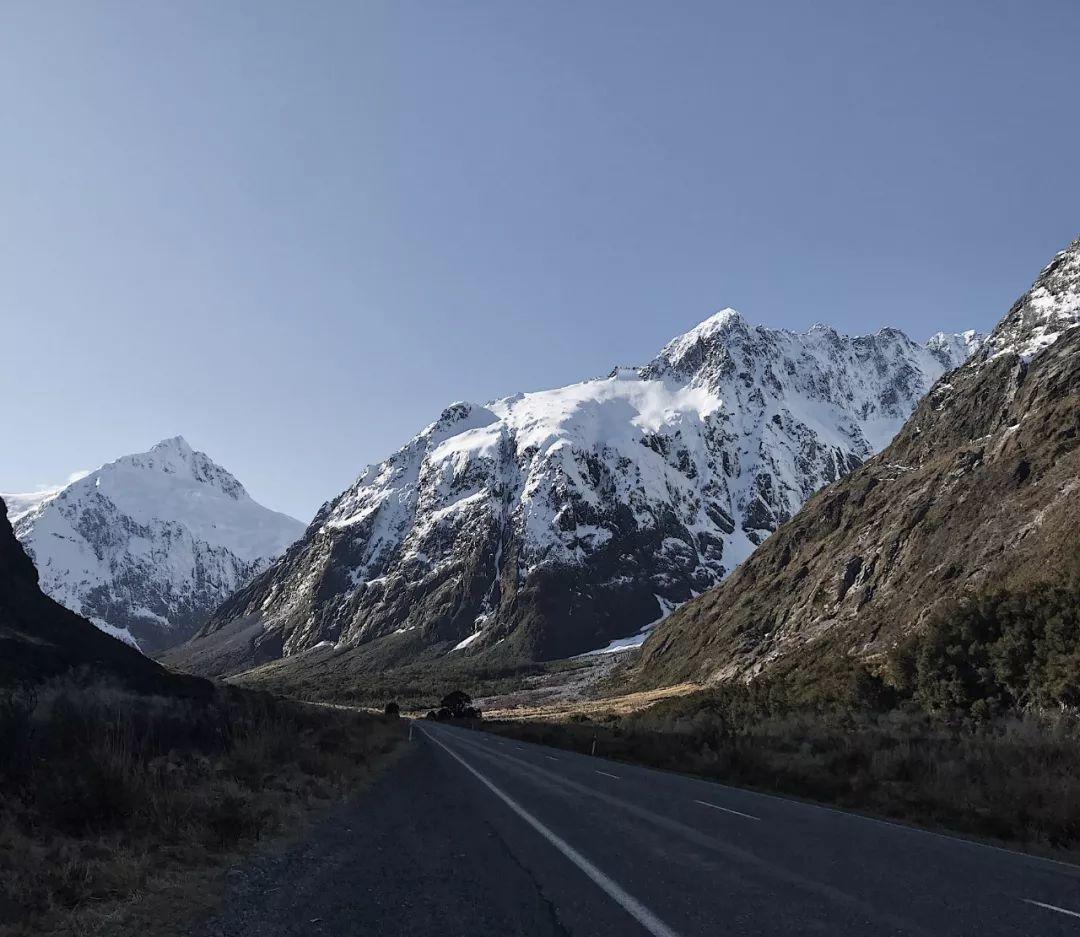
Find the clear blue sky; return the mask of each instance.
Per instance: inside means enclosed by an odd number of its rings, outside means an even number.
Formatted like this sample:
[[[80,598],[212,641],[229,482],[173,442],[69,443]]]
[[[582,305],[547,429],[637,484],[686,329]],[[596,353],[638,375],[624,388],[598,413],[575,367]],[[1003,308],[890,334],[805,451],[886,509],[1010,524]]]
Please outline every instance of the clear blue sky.
[[[667,339],[728,304],[758,323],[802,329],[819,320],[856,333],[897,325],[921,340],[937,329],[988,328],[1080,226],[1080,2],[1058,2],[551,2],[145,2],[13,0],[0,7],[0,411],[3,426],[0,490],[28,490],[179,433],[234,472],[260,501],[303,518],[458,399],[478,400],[565,383],[648,359]]]

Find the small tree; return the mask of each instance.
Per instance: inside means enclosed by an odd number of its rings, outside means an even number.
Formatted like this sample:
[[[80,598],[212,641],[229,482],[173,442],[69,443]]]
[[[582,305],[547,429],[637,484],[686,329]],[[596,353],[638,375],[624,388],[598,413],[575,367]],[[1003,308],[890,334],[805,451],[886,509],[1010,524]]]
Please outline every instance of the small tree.
[[[400,709],[399,704],[395,701],[389,701],[384,708],[384,715],[387,717],[396,718],[400,716]]]
[[[455,718],[467,718],[467,713],[470,707],[472,700],[469,695],[459,690],[455,690],[443,697],[440,703],[440,707],[448,711],[450,717]]]

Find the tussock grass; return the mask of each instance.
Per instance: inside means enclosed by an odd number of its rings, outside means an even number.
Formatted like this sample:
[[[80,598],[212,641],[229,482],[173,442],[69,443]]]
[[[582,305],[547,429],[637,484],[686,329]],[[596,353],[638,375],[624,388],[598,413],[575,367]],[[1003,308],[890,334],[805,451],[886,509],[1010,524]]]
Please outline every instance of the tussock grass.
[[[260,841],[295,828],[311,809],[343,798],[368,776],[374,765],[394,748],[402,732],[397,722],[363,714],[307,707],[253,692],[221,687],[207,700],[145,696],[105,683],[65,678],[33,688],[0,689],[0,935],[124,933],[124,922],[138,918],[138,903],[189,881],[206,886],[207,871],[224,866]]]

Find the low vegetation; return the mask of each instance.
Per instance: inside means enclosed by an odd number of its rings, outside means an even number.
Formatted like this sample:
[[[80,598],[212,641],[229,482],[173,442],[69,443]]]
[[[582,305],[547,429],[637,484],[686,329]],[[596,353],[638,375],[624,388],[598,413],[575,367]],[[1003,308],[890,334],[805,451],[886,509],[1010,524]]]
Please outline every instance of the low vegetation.
[[[395,699],[403,712],[421,712],[438,707],[447,687],[461,687],[474,698],[497,696],[517,691],[530,680],[548,674],[586,669],[588,664],[575,660],[515,664],[472,658],[457,660],[442,659],[384,666],[378,659],[367,660],[358,652],[305,669],[303,662],[292,663],[288,668],[269,668],[245,673],[234,681],[239,685],[267,689],[298,699],[365,707],[382,707],[387,699]]]
[[[1021,590],[990,592],[939,613],[920,634],[898,649],[879,675],[851,661],[808,657],[749,685],[733,684],[670,700],[630,715],[554,724],[527,722],[488,724],[485,728],[522,739],[587,752],[596,744],[596,754],[770,791],[791,794],[891,817],[997,839],[1041,851],[1080,855],[1080,636],[1080,588],[1040,585]]]
[[[168,900],[168,914],[159,907],[152,919],[174,918],[176,897],[207,889],[208,871],[220,870],[262,839],[294,829],[308,810],[341,799],[356,788],[401,739],[400,723],[395,719],[284,702],[265,694],[220,687],[205,699],[138,695],[118,686],[69,677],[40,685],[0,688],[0,934],[98,933],[111,935],[137,931],[144,904]]]

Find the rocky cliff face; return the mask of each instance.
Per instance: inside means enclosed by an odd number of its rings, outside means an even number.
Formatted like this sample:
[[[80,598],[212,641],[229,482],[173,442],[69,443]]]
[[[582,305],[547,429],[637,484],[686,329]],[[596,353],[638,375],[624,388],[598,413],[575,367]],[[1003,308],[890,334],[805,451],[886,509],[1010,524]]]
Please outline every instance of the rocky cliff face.
[[[940,604],[989,584],[1023,583],[1057,575],[1075,557],[1080,506],[1080,328],[1080,239],[1056,257],[966,364],[937,382],[890,446],[866,464],[816,495],[720,587],[681,607],[645,644],[639,673],[645,682],[710,681],[751,676],[795,655],[846,654],[873,661],[914,629]]]
[[[848,337],[822,326],[800,334],[752,326],[728,309],[668,344],[654,360],[642,368],[617,368],[607,378],[483,404],[456,403],[390,458],[367,469],[353,485],[322,508],[301,542],[225,604],[182,656],[184,665],[219,673],[330,644],[340,649],[391,641],[401,656],[489,653],[520,659],[551,659],[598,649],[614,641],[641,643],[644,630],[674,607],[721,580],[819,487],[846,474],[888,442],[938,375],[958,365],[979,342],[978,336],[937,336],[923,347],[891,328],[870,336]]]
[[[160,443],[147,452],[125,456],[62,488],[32,496],[16,496],[15,533],[36,564],[44,591],[67,607],[89,619],[105,631],[149,652],[190,638],[219,603],[248,581],[304,531],[301,523],[256,504],[233,476],[178,436]]]

